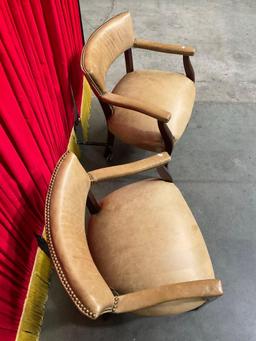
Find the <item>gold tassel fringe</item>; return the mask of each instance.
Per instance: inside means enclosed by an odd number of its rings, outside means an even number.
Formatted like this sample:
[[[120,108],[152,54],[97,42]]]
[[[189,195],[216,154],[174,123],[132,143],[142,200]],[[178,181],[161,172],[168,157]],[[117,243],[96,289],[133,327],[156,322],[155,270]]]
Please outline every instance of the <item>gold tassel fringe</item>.
[[[83,85],[83,90],[81,108],[81,115],[80,117],[81,123],[83,130],[84,137],[85,139],[88,135],[89,126],[89,122],[91,107],[91,90],[89,85],[85,77],[84,76]],[[76,154],[79,159],[80,155],[79,147],[76,142],[76,138],[75,136],[74,129],[72,129],[72,130],[68,146],[68,150],[71,151]]]
[[[34,341],[39,339],[40,330],[43,318],[45,307],[46,302],[48,297],[48,292],[50,275],[51,271],[51,262],[44,252],[38,248],[33,269],[28,289],[27,296],[24,303],[23,311],[20,322],[18,332],[16,337],[16,341]]]

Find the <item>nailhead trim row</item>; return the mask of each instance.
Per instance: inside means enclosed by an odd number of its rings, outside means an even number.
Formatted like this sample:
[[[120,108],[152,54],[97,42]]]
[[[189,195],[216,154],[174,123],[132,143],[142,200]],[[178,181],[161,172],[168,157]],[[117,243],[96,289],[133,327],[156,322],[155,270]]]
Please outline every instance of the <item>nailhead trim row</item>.
[[[89,177],[91,182],[95,182],[95,181],[94,177],[89,173],[91,172],[89,172],[87,173]]]
[[[118,306],[119,298],[120,297],[116,296],[114,298],[114,303],[112,308],[112,312],[115,312]]]
[[[56,177],[59,169],[62,163],[68,154],[70,152],[66,152],[61,158],[56,166],[52,176],[47,194],[45,208],[45,213],[46,235],[47,241],[51,257],[61,282],[74,303],[81,312],[87,316],[92,319],[96,319],[96,314],[91,311],[86,307],[83,304],[76,295],[72,289],[62,269],[59,261],[55,252],[52,240],[50,228],[50,202],[53,188]],[[113,307],[113,310],[115,306],[116,298],[115,296]]]

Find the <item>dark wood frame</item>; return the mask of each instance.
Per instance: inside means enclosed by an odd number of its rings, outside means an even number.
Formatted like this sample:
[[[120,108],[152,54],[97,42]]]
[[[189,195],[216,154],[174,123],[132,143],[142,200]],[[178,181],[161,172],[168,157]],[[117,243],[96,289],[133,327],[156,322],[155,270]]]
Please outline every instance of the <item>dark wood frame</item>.
[[[133,60],[132,50],[131,48],[127,50],[124,53],[125,57],[126,71],[127,73],[132,72],[134,71]]]
[[[91,215],[96,214],[100,212],[101,208],[101,207],[91,190],[90,190],[87,197],[86,205]]]
[[[183,65],[185,70],[186,76],[194,82],[195,82],[195,75],[193,67],[191,63],[190,58],[189,56],[183,56]]]

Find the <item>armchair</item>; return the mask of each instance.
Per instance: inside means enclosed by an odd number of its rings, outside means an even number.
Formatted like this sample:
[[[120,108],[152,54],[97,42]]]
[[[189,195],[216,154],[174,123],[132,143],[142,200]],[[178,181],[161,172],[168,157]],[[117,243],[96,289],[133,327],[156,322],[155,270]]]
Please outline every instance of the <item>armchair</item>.
[[[132,312],[145,315],[159,315],[176,314],[195,309],[208,301],[223,294],[220,280],[215,279],[211,261],[204,241],[199,228],[189,208],[177,187],[173,183],[158,178],[143,180],[123,187],[109,194],[98,203],[92,194],[91,187],[94,183],[117,177],[129,175],[152,168],[162,168],[171,158],[166,152],[133,163],[86,172],[74,154],[68,151],[60,160],[55,169],[48,191],[45,210],[47,242],[52,260],[61,282],[73,302],[80,311],[88,317],[94,319],[105,313],[117,313]],[[85,224],[86,203],[91,214],[87,228]]]
[[[110,159],[115,135],[124,142],[147,150],[159,152],[166,151],[171,154],[174,144],[182,135],[190,119],[195,97],[194,72],[189,58],[194,55],[195,49],[189,46],[165,44],[135,38],[131,16],[129,12],[125,12],[114,17],[98,28],[90,37],[83,49],[81,57],[81,67],[92,89],[99,100],[105,115],[108,129],[108,138],[105,156]],[[137,48],[173,54],[182,55],[186,76],[178,73],[158,70],[140,70],[134,71],[132,53],[132,48]],[[117,57],[124,52],[127,74],[117,83],[111,93],[106,87],[105,80],[108,69]]]

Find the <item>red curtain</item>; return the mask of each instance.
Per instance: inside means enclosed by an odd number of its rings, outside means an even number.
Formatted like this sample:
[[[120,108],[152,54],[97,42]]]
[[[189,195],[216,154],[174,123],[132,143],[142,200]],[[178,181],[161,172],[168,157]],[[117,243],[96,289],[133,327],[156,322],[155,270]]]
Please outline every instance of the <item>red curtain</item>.
[[[1,58],[0,73],[0,156],[1,160],[0,175],[0,341],[14,340],[18,326],[32,270],[37,245],[34,233],[41,234],[44,224],[44,201],[51,173],[57,160],[66,149],[73,122],[73,106],[70,94],[70,82],[75,94],[78,107],[80,102],[82,83],[79,61],[83,42],[78,1],[68,0],[13,0],[0,0],[0,54]]]

